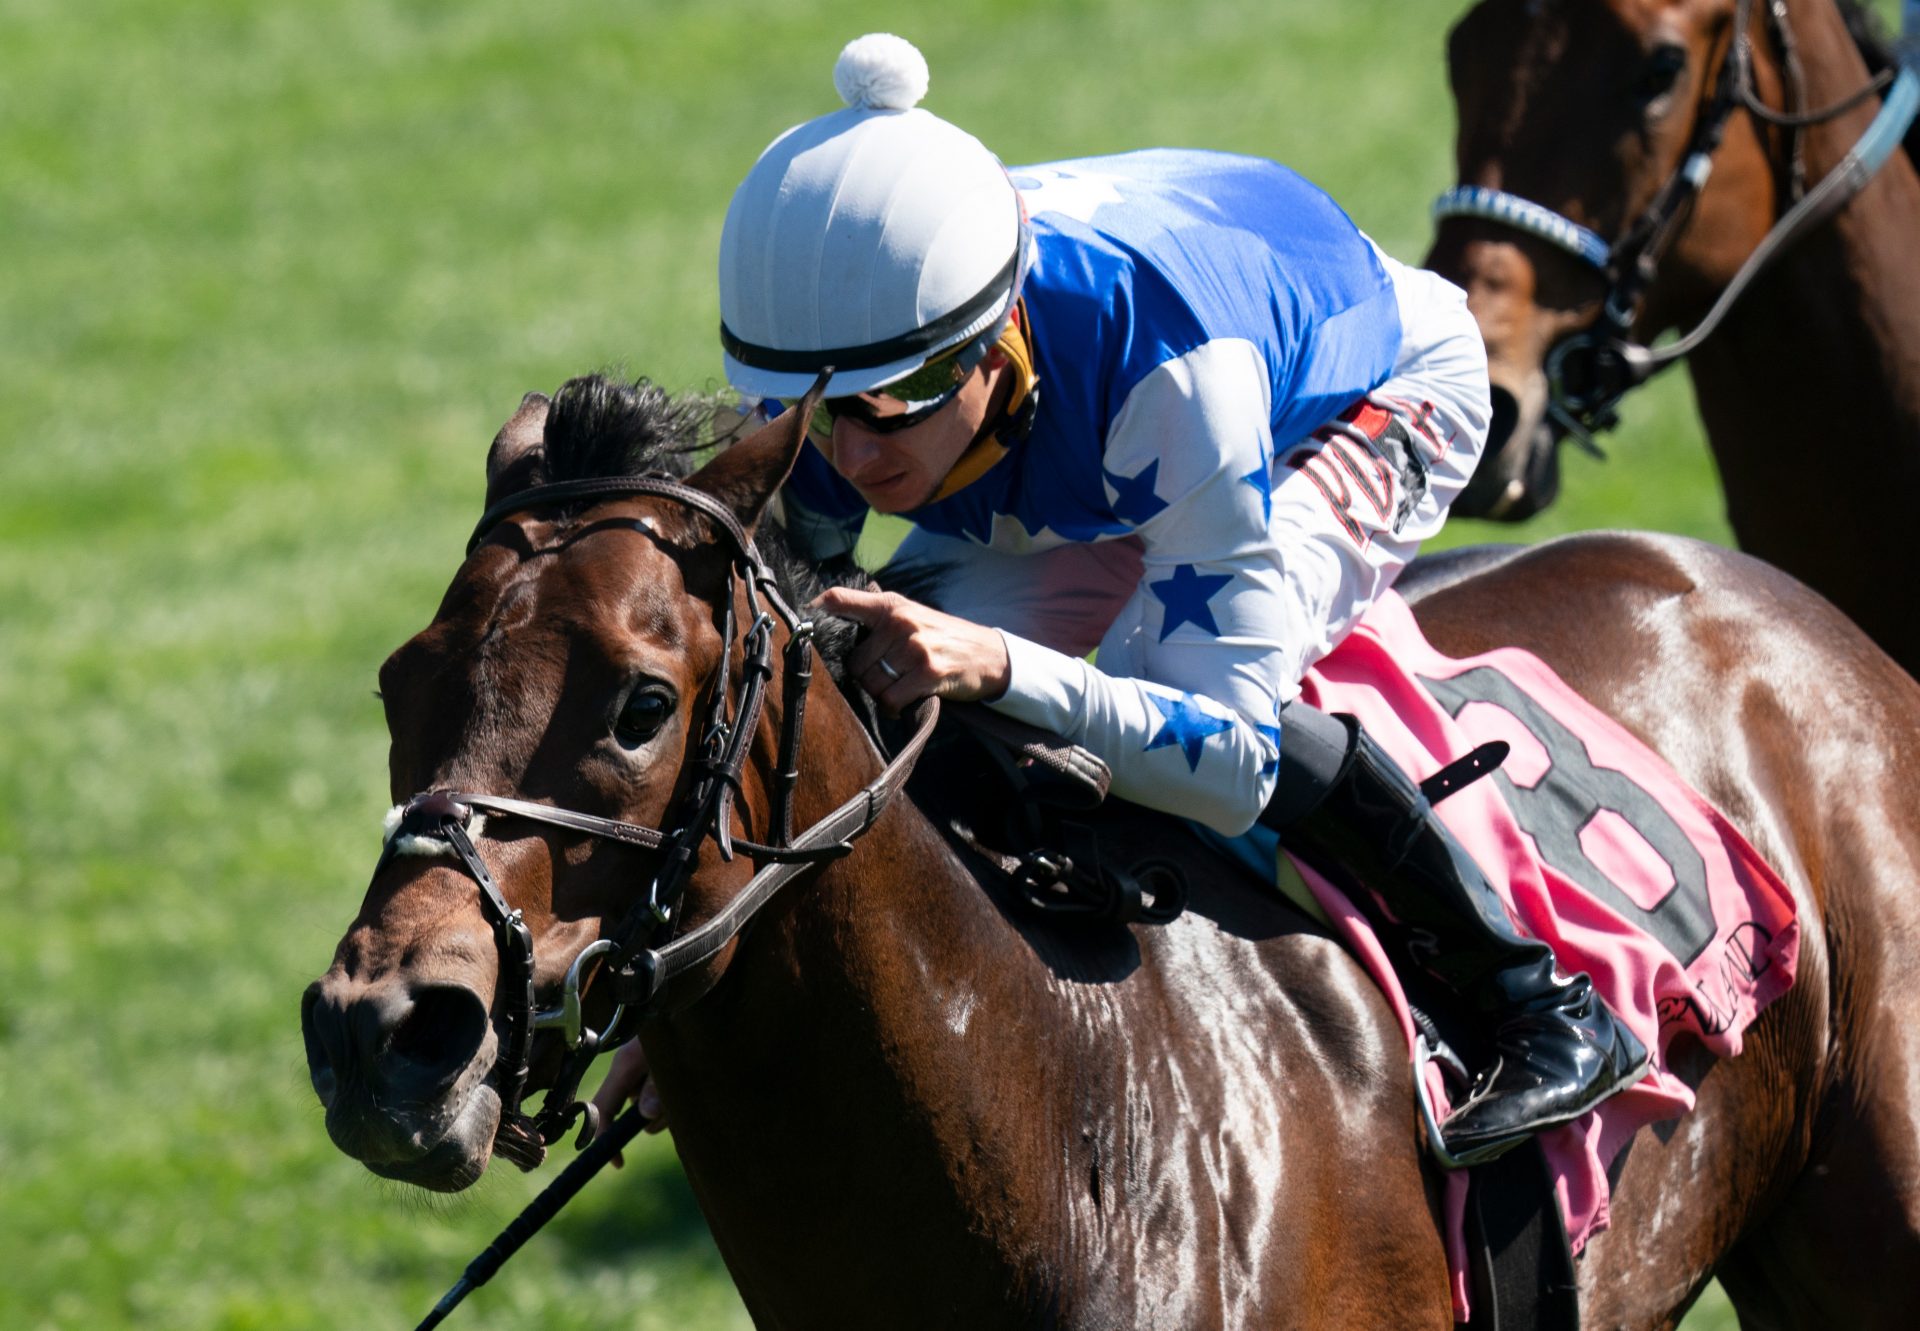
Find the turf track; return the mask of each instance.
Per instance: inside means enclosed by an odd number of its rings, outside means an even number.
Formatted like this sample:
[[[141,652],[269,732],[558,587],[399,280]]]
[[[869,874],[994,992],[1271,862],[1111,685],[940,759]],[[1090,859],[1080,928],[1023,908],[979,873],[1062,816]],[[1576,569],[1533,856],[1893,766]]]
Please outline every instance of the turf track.
[[[1200,0],[1187,4],[952,0],[910,20],[897,5],[660,0],[647,4],[121,2],[6,1],[0,22],[0,911],[0,1327],[276,1328],[410,1325],[534,1185],[498,1171],[470,1197],[436,1205],[378,1183],[328,1145],[302,1068],[296,1002],[356,904],[386,802],[383,723],[371,693],[379,660],[430,615],[479,505],[485,443],[524,391],[614,363],[680,389],[713,386],[716,237],[730,187],[776,130],[834,105],[828,72],[841,41],[888,26],[919,41],[933,66],[931,107],[975,131],[1012,163],[1166,143],[1267,153],[1323,182],[1390,251],[1416,259],[1426,245],[1426,202],[1451,179],[1441,48],[1450,8],[1373,0]],[[656,1139],[457,1315],[462,1326],[739,1328],[746,1322],[663,1140]],[[1726,531],[1683,381],[1670,379],[1631,405],[1610,466],[1570,459],[1567,503],[1521,538],[1592,526],[1649,526],[1723,539]],[[1714,1293],[1687,1326],[1731,1326]],[[1463,524],[1450,539],[1512,538]]]

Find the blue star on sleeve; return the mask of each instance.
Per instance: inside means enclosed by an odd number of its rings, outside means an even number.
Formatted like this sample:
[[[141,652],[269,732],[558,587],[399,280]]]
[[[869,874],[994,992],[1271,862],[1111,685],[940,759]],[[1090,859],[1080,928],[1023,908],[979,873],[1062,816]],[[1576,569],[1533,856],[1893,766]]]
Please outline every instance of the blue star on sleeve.
[[[1273,742],[1273,757],[1260,764],[1260,776],[1272,776],[1281,769],[1281,728],[1277,726],[1253,726],[1255,730]]]
[[[1272,463],[1263,441],[1259,465],[1253,470],[1239,477],[1241,482],[1250,486],[1260,495],[1263,506],[1263,521],[1271,522],[1273,487],[1271,467]]]
[[[1190,622],[1205,632],[1217,637],[1220,631],[1208,602],[1233,579],[1230,574],[1200,575],[1192,564],[1182,564],[1175,567],[1172,578],[1149,583],[1150,590],[1166,607],[1159,639],[1163,643],[1173,631],[1184,623]]]
[[[1281,727],[1277,724],[1272,726],[1254,724],[1253,729],[1271,741],[1275,748],[1275,756],[1262,765],[1259,775],[1264,776],[1276,774],[1280,766],[1279,751],[1282,741]],[[1276,722],[1279,718],[1279,704],[1275,703]]]
[[[1156,458],[1134,477],[1122,477],[1102,467],[1102,474],[1107,484],[1116,493],[1111,507],[1115,516],[1137,527],[1168,507],[1167,502],[1159,498],[1154,489],[1160,459]]]
[[[1183,752],[1192,771],[1196,771],[1204,742],[1209,737],[1230,729],[1233,723],[1230,719],[1211,714],[1200,708],[1191,694],[1183,693],[1177,698],[1167,698],[1155,693],[1147,693],[1148,698],[1163,716],[1162,726],[1145,747],[1145,751],[1177,745]]]

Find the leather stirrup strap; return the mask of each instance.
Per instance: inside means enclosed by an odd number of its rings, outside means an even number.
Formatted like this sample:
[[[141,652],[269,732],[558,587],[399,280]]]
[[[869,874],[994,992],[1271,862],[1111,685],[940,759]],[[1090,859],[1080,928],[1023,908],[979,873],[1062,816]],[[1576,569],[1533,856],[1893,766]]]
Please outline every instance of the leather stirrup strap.
[[[1505,740],[1495,740],[1482,744],[1419,783],[1420,792],[1430,805],[1436,805],[1465,787],[1495,771],[1510,754],[1510,746]]]

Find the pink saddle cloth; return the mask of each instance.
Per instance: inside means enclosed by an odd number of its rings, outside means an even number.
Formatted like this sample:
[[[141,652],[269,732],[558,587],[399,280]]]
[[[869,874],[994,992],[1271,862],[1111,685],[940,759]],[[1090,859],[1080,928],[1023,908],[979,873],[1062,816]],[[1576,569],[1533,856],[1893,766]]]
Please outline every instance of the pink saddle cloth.
[[[1487,741],[1505,740],[1512,750],[1499,772],[1443,800],[1437,812],[1498,888],[1524,931],[1549,943],[1565,970],[1588,972],[1605,1001],[1654,1055],[1650,1074],[1584,1117],[1541,1136],[1574,1253],[1608,1224],[1608,1166],[1638,1129],[1690,1110],[1694,1093],[1667,1063],[1674,1040],[1690,1036],[1720,1058],[1739,1054],[1746,1025],[1792,984],[1798,949],[1797,910],[1788,888],[1735,827],[1642,742],[1579,696],[1536,656],[1511,648],[1457,661],[1441,655],[1425,640],[1404,600],[1389,591],[1307,676],[1302,697],[1326,712],[1355,714],[1377,742],[1418,781]],[[1401,990],[1370,927],[1338,890],[1302,865],[1307,885],[1392,1000],[1412,1048],[1416,1033]],[[1465,1179],[1456,1174],[1447,1189],[1456,1317],[1467,1316],[1463,1229]],[[1444,1114],[1445,1096],[1438,1068],[1428,1068],[1427,1088]]]

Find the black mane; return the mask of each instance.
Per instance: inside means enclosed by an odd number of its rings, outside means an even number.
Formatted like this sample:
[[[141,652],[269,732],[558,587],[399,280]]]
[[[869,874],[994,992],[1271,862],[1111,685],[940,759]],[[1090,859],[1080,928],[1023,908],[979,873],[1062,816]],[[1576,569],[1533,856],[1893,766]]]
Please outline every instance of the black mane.
[[[719,443],[714,434],[719,398],[694,394],[676,398],[643,377],[627,383],[597,373],[571,378],[553,396],[544,431],[544,474],[533,484],[660,473],[685,479]],[[798,610],[831,586],[870,586],[873,579],[849,557],[819,563],[805,556],[779,520],[777,505],[755,532],[755,544],[773,572],[782,596]],[[822,615],[816,618],[816,640],[821,658],[837,681],[844,682],[844,663],[857,635],[855,625]]]
[[[639,475],[651,471],[683,477],[694,469],[696,453],[713,443],[709,435],[715,402],[694,397],[678,400],[642,377],[626,384],[597,373],[570,379],[554,394],[544,430],[545,482],[553,482]]]

